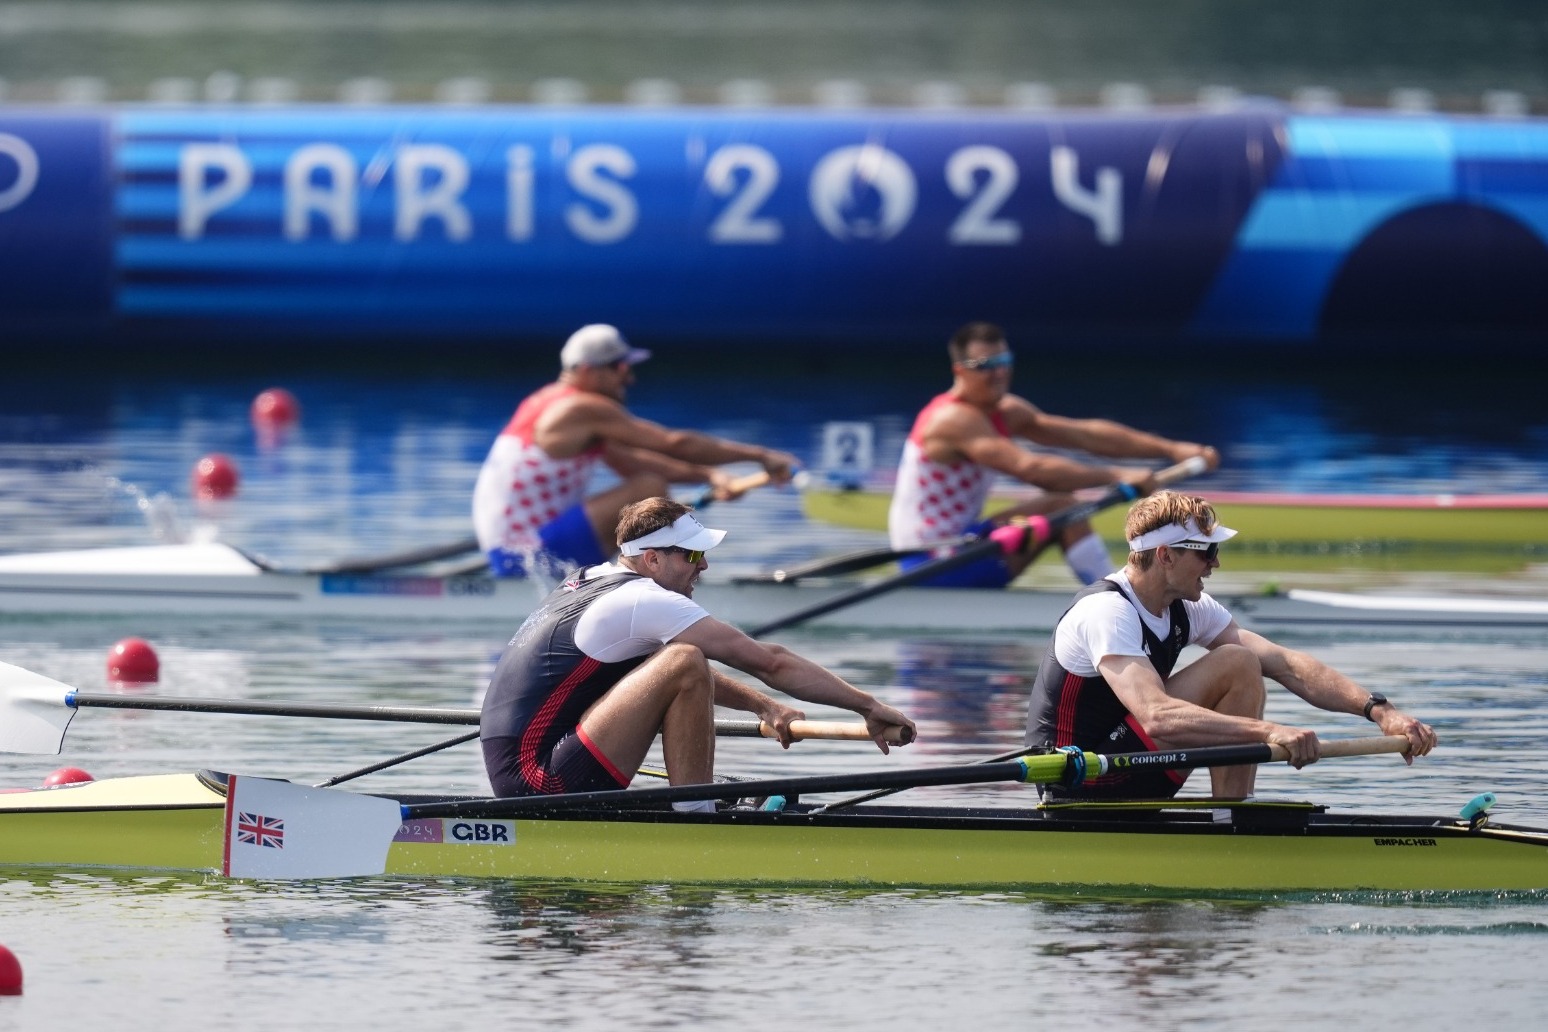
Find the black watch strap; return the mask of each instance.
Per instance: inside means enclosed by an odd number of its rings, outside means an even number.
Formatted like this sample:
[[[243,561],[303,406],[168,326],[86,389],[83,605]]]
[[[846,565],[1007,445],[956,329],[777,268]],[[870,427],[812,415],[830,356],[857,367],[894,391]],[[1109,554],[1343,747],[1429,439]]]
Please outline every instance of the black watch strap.
[[[1371,693],[1363,708],[1362,712],[1365,719],[1370,720],[1372,711],[1376,706],[1389,704],[1389,701],[1385,695],[1378,693]]]

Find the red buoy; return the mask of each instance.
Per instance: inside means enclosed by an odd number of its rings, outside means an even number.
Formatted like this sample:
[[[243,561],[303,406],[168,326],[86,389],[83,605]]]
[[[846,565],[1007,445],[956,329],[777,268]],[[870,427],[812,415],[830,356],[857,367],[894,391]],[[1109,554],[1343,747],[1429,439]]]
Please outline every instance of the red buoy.
[[[258,394],[251,405],[251,419],[255,427],[262,429],[275,429],[292,427],[300,421],[300,407],[298,401],[291,393],[283,388],[269,388]]]
[[[151,683],[159,680],[159,658],[151,645],[142,639],[131,637],[117,642],[110,651],[107,662],[107,674],[110,681],[129,683]]]
[[[0,995],[21,995],[23,979],[21,965],[13,953],[6,946],[0,945]]]
[[[93,782],[94,778],[87,772],[77,767],[62,767],[52,772],[44,778],[41,784],[41,788],[53,788],[68,785]]]
[[[235,466],[229,457],[221,454],[212,454],[199,459],[194,468],[192,479],[194,495],[201,500],[223,499],[228,498],[236,493],[239,477]]]

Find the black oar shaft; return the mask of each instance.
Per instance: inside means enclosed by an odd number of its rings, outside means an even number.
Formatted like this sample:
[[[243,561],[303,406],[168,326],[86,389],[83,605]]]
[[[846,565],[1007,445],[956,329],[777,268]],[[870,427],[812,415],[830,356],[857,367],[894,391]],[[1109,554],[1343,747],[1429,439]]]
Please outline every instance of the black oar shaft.
[[[747,632],[750,637],[760,637],[858,603],[874,597],[962,567],[999,551],[1001,547],[997,541],[986,539],[970,544],[951,555],[934,560],[872,584],[860,587],[795,611],[773,621],[754,627]]]
[[[964,546],[952,554],[923,563],[912,569],[811,605],[749,630],[749,636],[758,637],[798,624],[894,590],[955,570],[998,552],[1002,546],[992,539],[983,539]],[[1137,498],[1139,493],[1135,487],[1125,482],[1111,486],[1097,498],[1072,505],[1044,517],[1044,540],[1050,539],[1069,525],[1088,519],[1097,512],[1125,501]],[[1164,487],[1188,476],[1203,472],[1206,466],[1202,457],[1195,457],[1154,473],[1152,479],[1157,487]]]
[[[386,706],[349,706],[313,703],[275,702],[168,696],[141,696],[98,693],[72,692],[65,695],[65,705],[76,708],[101,708],[398,722],[409,723],[476,725],[480,723],[480,711],[476,709]],[[791,732],[796,739],[851,740],[864,741],[872,738],[864,723],[798,720],[791,723]],[[717,736],[742,737],[778,737],[756,720],[722,719],[714,721]],[[887,729],[886,738],[890,744],[906,744],[912,737],[903,726]]]
[[[475,730],[414,750],[326,779],[315,786],[320,788],[331,787],[385,769],[468,742],[479,737],[479,732]]]
[[[500,819],[526,813],[561,810],[625,808],[704,800],[732,800],[742,798],[1004,782],[1080,784],[1080,780],[1118,769],[1183,769],[1267,763],[1288,758],[1288,751],[1277,745],[1253,743],[1123,754],[1067,753],[1028,754],[1012,761],[832,775],[749,780],[643,789],[626,789],[581,793],[464,800],[404,806],[404,818],[450,817]],[[1323,754],[1330,757],[1405,752],[1409,745],[1402,735],[1323,742]]]
[[[891,772],[781,778],[710,784],[463,801],[404,806],[405,817],[453,817],[494,819],[513,813],[593,807],[647,806],[682,801],[737,799],[742,797],[849,791],[877,787],[879,779],[891,787],[912,787],[1024,780],[1028,767],[1019,760],[1001,764],[960,767],[914,768]]]
[[[470,537],[465,539],[440,545],[424,546],[386,555],[346,558],[330,564],[308,568],[303,572],[319,574],[359,574],[379,572],[424,564],[437,560],[453,558],[479,550],[477,538]]]
[[[78,708],[106,708],[235,714],[240,715],[284,716],[422,723],[457,724],[478,724],[480,713],[475,709],[455,709],[377,706],[344,706],[309,703],[232,700],[168,696],[139,696],[74,692],[66,695],[65,704]]]

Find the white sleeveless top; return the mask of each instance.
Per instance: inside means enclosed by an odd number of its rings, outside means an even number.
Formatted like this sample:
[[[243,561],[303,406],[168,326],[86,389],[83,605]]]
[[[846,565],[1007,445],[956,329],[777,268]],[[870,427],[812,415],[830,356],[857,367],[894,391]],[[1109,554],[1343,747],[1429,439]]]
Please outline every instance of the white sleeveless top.
[[[978,519],[987,501],[993,477],[991,470],[966,460],[945,464],[930,460],[924,453],[923,429],[928,422],[944,405],[959,403],[948,392],[936,397],[921,411],[905,443],[896,479],[888,520],[890,543],[894,549],[926,548],[956,538]],[[1010,436],[999,413],[990,418],[996,430],[1006,437]]]
[[[532,551],[540,547],[539,529],[584,499],[594,465],[602,452],[600,446],[564,460],[551,457],[532,439],[536,420],[548,406],[577,392],[575,387],[552,383],[524,400],[491,448],[480,471],[473,494],[473,523],[480,548],[486,552],[498,546],[513,551]]]

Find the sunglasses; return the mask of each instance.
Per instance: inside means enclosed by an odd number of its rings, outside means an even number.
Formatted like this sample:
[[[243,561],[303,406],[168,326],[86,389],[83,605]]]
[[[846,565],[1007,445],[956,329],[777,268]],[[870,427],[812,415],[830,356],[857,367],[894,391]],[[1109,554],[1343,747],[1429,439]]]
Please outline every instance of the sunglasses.
[[[1210,543],[1184,541],[1175,543],[1171,547],[1184,549],[1200,553],[1200,558],[1207,563],[1217,561],[1220,546],[1218,542]]]
[[[697,565],[703,559],[706,554],[704,550],[689,550],[674,546],[668,546],[655,549],[656,551],[682,554],[690,565]]]
[[[964,359],[957,363],[962,368],[970,371],[987,370],[993,370],[1003,368],[1010,368],[1014,363],[1014,354],[1008,350],[983,357],[974,359]]]

